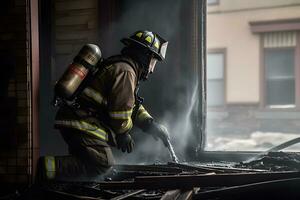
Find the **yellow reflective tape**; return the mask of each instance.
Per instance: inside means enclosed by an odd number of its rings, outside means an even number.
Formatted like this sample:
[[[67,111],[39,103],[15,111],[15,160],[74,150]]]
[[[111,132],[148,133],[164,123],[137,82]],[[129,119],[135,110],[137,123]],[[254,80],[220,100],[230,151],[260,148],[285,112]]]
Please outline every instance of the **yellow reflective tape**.
[[[142,110],[146,110],[143,105],[140,105],[139,110],[139,111]]]
[[[139,113],[147,110],[145,108],[141,106],[138,111]]]
[[[117,111],[109,112],[109,116],[114,119],[127,119],[131,117],[133,111],[131,110],[133,109],[126,111]]]
[[[56,173],[55,164],[55,158],[52,156],[45,156],[45,161],[46,175],[48,179],[52,179],[55,178],[55,171]]]
[[[152,38],[149,36],[148,36],[144,39],[149,43],[153,42],[152,41]]]
[[[45,156],[45,162],[46,170],[49,171],[55,171],[55,158],[52,156]]]
[[[104,136],[95,131],[85,130],[84,131],[89,133],[90,133],[90,134],[100,138],[103,140],[107,141],[108,139]]]
[[[57,125],[61,125],[73,128],[78,129],[85,132],[89,133],[92,135],[102,139],[103,140],[108,141],[108,133],[104,130],[98,127],[99,126],[92,125],[84,121],[70,120],[56,120],[55,123]]]
[[[153,117],[148,113],[149,112],[144,111],[142,112],[138,115],[138,120],[143,120],[148,119]]]
[[[112,111],[108,113],[115,114],[119,114],[128,113],[132,113],[132,108],[131,110],[123,111]]]
[[[158,50],[159,48],[159,43],[156,41],[154,45]]]
[[[87,129],[84,129],[82,130],[90,133],[96,136],[101,138],[102,139],[107,141],[108,139],[106,131],[103,130],[96,126],[95,126],[83,121],[81,121],[79,122],[86,126]],[[91,130],[88,128],[92,128],[96,130]]]
[[[113,119],[122,120],[126,120],[131,118],[131,116],[121,116],[111,115],[109,116]]]
[[[137,115],[137,120],[144,121],[142,120],[148,119],[153,117],[147,112],[147,110],[143,107],[145,106],[141,105],[138,110]]]
[[[140,38],[141,38],[142,34],[142,32],[139,32],[135,35]]]
[[[90,98],[96,102],[100,104],[104,103],[105,105],[105,102],[103,96],[97,91],[92,88],[88,87],[84,89],[83,92],[86,96]]]
[[[133,124],[131,118],[123,122],[121,126],[123,131],[125,132],[126,131],[132,128],[133,126]]]

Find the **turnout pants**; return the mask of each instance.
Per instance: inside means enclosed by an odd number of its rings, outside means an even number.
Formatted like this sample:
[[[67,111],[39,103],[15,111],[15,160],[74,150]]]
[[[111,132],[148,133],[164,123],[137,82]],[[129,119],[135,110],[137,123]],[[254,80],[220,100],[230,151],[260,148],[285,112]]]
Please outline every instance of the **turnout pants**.
[[[43,177],[49,180],[53,179],[58,180],[67,180],[69,179],[74,180],[78,179],[81,180],[86,178],[89,179],[97,178],[107,172],[111,167],[114,163],[114,158],[110,146],[105,142],[95,137],[89,135],[84,132],[74,129],[68,128],[59,129],[61,134],[68,146],[70,155],[66,156],[61,156],[49,157],[51,156],[42,157],[40,161],[40,165],[45,165],[45,168]]]

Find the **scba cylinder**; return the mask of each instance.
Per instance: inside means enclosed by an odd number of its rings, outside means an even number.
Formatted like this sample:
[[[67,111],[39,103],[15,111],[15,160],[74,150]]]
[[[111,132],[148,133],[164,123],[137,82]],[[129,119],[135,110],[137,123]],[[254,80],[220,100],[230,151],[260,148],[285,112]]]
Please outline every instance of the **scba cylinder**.
[[[97,64],[101,58],[101,53],[100,49],[97,45],[91,44],[86,44],[86,45],[82,47],[82,48],[62,76],[58,81],[55,86],[55,94],[61,98],[68,100],[73,100],[79,89],[81,85],[87,77],[89,73],[95,71],[97,67]]]

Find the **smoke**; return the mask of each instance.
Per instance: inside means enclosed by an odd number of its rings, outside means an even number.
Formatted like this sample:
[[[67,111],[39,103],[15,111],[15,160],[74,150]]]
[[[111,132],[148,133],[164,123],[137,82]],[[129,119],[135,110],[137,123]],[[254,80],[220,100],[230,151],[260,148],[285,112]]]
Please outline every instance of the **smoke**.
[[[193,138],[194,132],[193,134],[194,129],[192,116],[193,116],[193,111],[195,111],[197,107],[199,98],[198,91],[198,82],[197,80],[192,88],[191,86],[192,90],[188,91],[187,99],[187,103],[185,105],[182,109],[178,111],[178,114],[174,116],[173,113],[167,113],[163,120],[162,120],[165,125],[166,123],[166,125],[170,131],[171,141],[173,145],[174,143],[174,148],[178,155],[181,160],[185,157],[185,151],[188,146],[191,145],[190,142],[191,138]],[[180,97],[183,98],[187,98],[185,97]],[[182,98],[181,101],[183,101]]]
[[[152,31],[158,33],[163,37],[169,40],[178,33],[179,27],[179,17],[181,2],[181,0],[163,1],[154,0],[150,1],[144,0],[127,0],[125,1],[121,1],[119,6],[120,14],[115,20],[109,24],[109,28],[101,29],[102,39],[100,46],[103,50],[105,56],[113,54],[119,53],[119,49],[123,46],[120,42],[120,38],[128,37],[136,31],[139,30],[147,30]],[[113,33],[113,38],[111,37]]]
[[[180,108],[176,113],[170,110],[165,110],[164,115],[162,118],[161,123],[166,126],[170,134],[170,138],[176,154],[181,162],[185,161],[185,156],[186,150],[194,136],[193,122],[193,118],[194,112],[197,109],[199,97],[198,94],[198,81],[196,81],[185,96],[183,92],[181,96],[177,94],[177,99],[180,103],[180,105],[185,105]],[[135,147],[134,152],[130,154],[121,154],[117,151],[113,152],[118,155],[117,156],[118,163],[149,163],[147,164],[156,163],[164,163],[172,161],[168,150],[163,144],[160,140],[156,141],[150,136],[135,128],[133,136],[138,138]]]

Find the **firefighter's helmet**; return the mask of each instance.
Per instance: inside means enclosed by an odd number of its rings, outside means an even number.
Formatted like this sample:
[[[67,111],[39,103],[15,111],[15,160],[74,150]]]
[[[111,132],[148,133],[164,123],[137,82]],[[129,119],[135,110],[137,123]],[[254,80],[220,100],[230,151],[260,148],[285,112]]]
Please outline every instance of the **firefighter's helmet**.
[[[168,42],[161,37],[157,34],[153,32],[147,31],[138,31],[128,38],[123,38],[121,41],[127,46],[133,45],[137,45],[141,47],[145,48],[151,52],[157,59],[161,61],[165,59],[165,56],[167,48]]]

